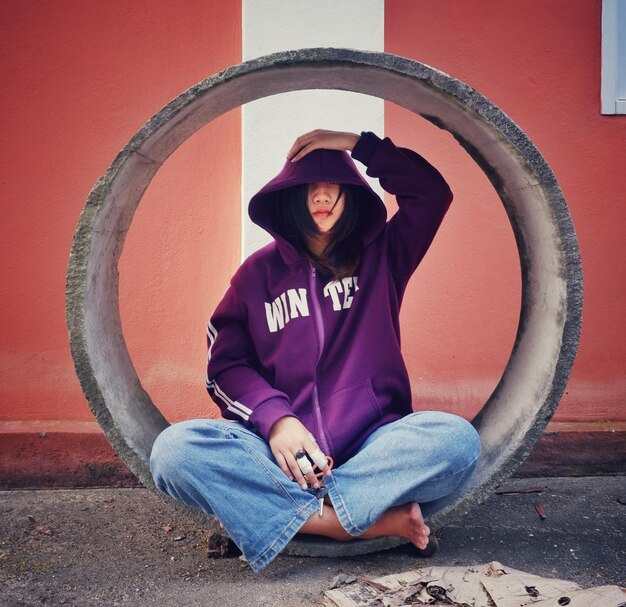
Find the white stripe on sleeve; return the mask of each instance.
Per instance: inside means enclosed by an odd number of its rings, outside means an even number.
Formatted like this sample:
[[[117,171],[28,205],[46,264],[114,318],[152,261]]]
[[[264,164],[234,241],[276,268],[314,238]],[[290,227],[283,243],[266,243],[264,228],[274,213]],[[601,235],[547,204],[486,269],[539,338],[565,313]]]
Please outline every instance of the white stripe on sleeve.
[[[221,399],[227,407],[227,409],[241,417],[247,421],[252,413],[253,411],[238,401],[234,401],[223,392],[223,391],[214,380],[207,381],[207,388],[215,393],[215,395]]]

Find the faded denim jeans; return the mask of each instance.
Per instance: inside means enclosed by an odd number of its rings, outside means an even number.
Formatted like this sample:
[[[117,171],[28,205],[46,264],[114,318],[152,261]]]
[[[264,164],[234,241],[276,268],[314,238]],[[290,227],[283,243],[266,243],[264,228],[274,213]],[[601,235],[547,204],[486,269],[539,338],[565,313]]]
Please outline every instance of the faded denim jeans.
[[[296,482],[291,482],[278,466],[266,441],[240,423],[220,420],[198,419],[174,424],[162,432],[154,443],[150,463],[152,475],[159,490],[189,505],[216,516],[255,572],[264,568],[275,558],[311,516],[318,511],[318,501],[311,492],[302,490]],[[427,517],[430,503],[462,491],[475,467],[480,451],[480,438],[472,425],[459,416],[441,412],[417,412],[377,429],[350,460],[332,470],[332,476],[325,479],[331,501],[341,524],[350,535],[359,536],[390,507],[417,501]]]

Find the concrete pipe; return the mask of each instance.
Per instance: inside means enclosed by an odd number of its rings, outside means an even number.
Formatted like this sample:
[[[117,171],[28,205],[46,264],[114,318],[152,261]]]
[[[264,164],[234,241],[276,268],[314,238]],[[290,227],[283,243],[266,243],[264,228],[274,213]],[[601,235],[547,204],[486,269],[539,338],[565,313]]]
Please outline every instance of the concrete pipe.
[[[563,393],[578,347],[582,305],[582,273],[575,231],[563,195],[549,166],[528,138],[509,117],[469,86],[427,65],[391,54],[324,48],[276,53],[229,68],[185,91],[148,121],[121,151],[91,191],[81,215],[72,246],[67,279],[67,317],[72,355],[82,388],[97,419],[114,449],[145,485],[153,487],[148,461],[154,439],[168,424],[140,383],[124,342],[118,300],[118,260],[136,208],[148,184],[168,156],[199,128],[222,114],[245,103],[274,94],[305,89],[335,89],[369,94],[401,105],[451,133],[486,174],[501,198],[515,234],[522,270],[522,299],[520,320],[513,350],[498,386],[473,421],[481,436],[483,453],[467,494],[452,503],[442,502],[429,522],[436,529],[482,502],[524,460],[543,431]],[[286,549],[291,554],[336,556],[361,554],[403,543],[398,537],[347,543],[293,540]]]

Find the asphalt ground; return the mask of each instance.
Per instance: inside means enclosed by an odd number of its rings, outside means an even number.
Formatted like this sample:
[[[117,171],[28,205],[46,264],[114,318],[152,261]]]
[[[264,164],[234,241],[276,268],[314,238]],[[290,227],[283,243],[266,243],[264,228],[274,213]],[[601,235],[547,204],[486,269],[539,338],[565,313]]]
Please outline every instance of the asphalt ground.
[[[146,489],[96,489],[0,492],[0,605],[8,607],[27,606],[187,606],[268,606],[295,607],[320,605],[323,593],[337,574],[371,578],[431,565],[468,566],[497,560],[507,566],[538,575],[573,580],[585,587],[613,584],[626,587],[626,476],[511,479],[499,488],[516,490],[540,487],[542,493],[519,493],[493,496],[474,511],[438,532],[441,548],[431,559],[419,558],[410,545],[359,557],[339,558],[278,557],[265,571],[255,575],[239,557],[207,559],[207,531]]]

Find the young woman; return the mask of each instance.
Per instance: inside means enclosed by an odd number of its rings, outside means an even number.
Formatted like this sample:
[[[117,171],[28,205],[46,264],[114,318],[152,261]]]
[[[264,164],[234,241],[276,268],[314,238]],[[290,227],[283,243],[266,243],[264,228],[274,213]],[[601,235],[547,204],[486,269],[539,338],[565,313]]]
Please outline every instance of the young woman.
[[[340,541],[398,535],[424,550],[430,532],[423,518],[443,500],[455,499],[467,482],[479,457],[480,441],[474,428],[462,418],[442,412],[412,412],[410,380],[400,352],[399,310],[407,282],[427,250],[453,198],[443,177],[419,155],[368,132],[360,134],[317,130],[297,138],[280,173],[249,201],[250,218],[270,233],[275,241],[249,257],[238,270],[208,325],[207,389],[227,420],[196,419],[171,426],[155,440],[150,468],[160,491],[217,516],[255,572],[268,565],[297,532],[326,536]],[[368,175],[378,178],[383,188],[396,196],[400,210],[387,222],[384,204],[359,173],[348,153],[366,166]],[[328,493],[320,515],[318,500],[320,483]],[[324,472],[321,482],[310,469],[313,462]],[[326,455],[335,463],[331,471]]]

